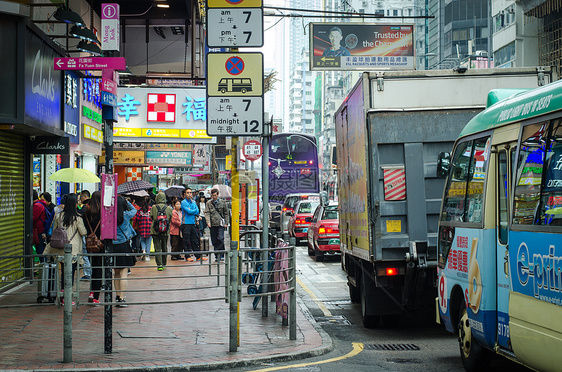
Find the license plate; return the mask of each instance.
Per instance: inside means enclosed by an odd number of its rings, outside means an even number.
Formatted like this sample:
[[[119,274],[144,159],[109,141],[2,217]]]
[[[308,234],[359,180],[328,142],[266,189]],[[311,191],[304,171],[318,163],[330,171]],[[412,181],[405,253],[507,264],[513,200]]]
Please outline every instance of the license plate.
[[[306,233],[308,230],[308,228],[303,228],[303,233]]]
[[[333,238],[335,239],[330,239],[328,243],[328,244],[333,245],[338,245],[340,244],[340,240],[338,239],[337,239]]]

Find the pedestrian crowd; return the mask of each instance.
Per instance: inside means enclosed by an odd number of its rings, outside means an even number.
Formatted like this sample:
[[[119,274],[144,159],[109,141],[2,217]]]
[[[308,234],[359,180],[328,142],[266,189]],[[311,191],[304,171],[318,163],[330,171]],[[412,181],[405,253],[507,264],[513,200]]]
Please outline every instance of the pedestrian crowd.
[[[168,198],[164,192],[160,191],[153,198],[149,196],[137,197],[120,194],[117,199],[117,233],[109,252],[118,254],[113,257],[113,275],[117,306],[126,307],[125,295],[128,274],[137,261],[150,261],[152,248],[154,253],[168,252],[168,241],[171,247],[170,259],[191,262],[206,261],[211,257],[201,251],[200,241],[208,226],[214,251],[225,251],[224,233],[230,219],[230,208],[227,202],[219,198],[219,190],[214,187],[211,191],[211,199],[207,200],[202,192],[194,198],[193,189],[186,187],[179,197]],[[78,194],[72,193],[62,196],[60,204],[56,206],[52,201],[52,197],[47,191],[39,195],[34,190],[33,203],[33,247],[41,262],[45,262],[44,254],[64,255],[64,243],[72,244],[72,274],[73,282],[79,263],[83,269],[83,276],[79,279],[90,282],[89,302],[98,304],[102,283],[103,274],[102,269],[105,249],[101,237],[101,223],[102,203],[100,191],[90,192],[85,190]],[[157,271],[163,271],[167,264],[168,254],[154,254]],[[215,262],[224,261],[224,254],[215,253]],[[63,266],[61,262],[61,288],[64,288]]]

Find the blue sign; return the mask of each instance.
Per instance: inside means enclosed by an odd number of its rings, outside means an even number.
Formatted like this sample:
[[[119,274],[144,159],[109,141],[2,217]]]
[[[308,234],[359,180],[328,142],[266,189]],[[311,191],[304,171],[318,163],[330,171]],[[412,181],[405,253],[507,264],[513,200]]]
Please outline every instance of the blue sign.
[[[105,120],[109,120],[118,121],[118,111],[117,107],[107,106],[103,106],[102,109],[102,118]]]
[[[116,107],[117,105],[117,97],[116,95],[109,92],[103,91],[101,93],[101,101],[102,105]]]
[[[77,74],[71,71],[65,71],[64,96],[64,122],[63,129],[69,138],[71,143],[78,144],[80,141],[80,129],[79,110],[78,106],[79,102],[79,78]]]

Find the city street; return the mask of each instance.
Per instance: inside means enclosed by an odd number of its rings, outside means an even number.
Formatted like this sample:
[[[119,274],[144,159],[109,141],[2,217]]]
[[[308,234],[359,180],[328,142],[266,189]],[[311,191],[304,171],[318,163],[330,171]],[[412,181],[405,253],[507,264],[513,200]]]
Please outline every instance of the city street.
[[[298,247],[297,254],[299,297],[305,303],[309,313],[330,336],[333,343],[333,351],[314,358],[289,362],[265,364],[259,367],[250,367],[235,369],[235,371],[263,371],[286,370],[333,372],[344,371],[464,371],[459,353],[456,336],[445,331],[443,327],[434,323],[415,326],[406,319],[402,319],[400,325],[385,327],[381,329],[367,329],[362,326],[360,305],[350,303],[347,282],[338,257],[326,258],[324,262],[315,262],[307,253],[306,248]],[[492,366],[495,371],[528,371],[528,369],[502,358],[495,358],[492,362]],[[399,350],[384,350],[394,348]]]

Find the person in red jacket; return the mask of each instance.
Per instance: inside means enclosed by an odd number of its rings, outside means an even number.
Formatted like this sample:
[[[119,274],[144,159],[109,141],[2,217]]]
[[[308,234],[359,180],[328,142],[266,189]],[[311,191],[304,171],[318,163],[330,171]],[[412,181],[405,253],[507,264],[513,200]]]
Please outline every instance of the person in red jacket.
[[[37,254],[43,254],[45,247],[45,238],[43,234],[45,229],[46,212],[45,210],[48,205],[47,201],[39,198],[37,193],[34,189],[33,194],[34,201],[33,202],[33,243],[35,246]],[[41,258],[39,259],[42,261],[44,260]]]

